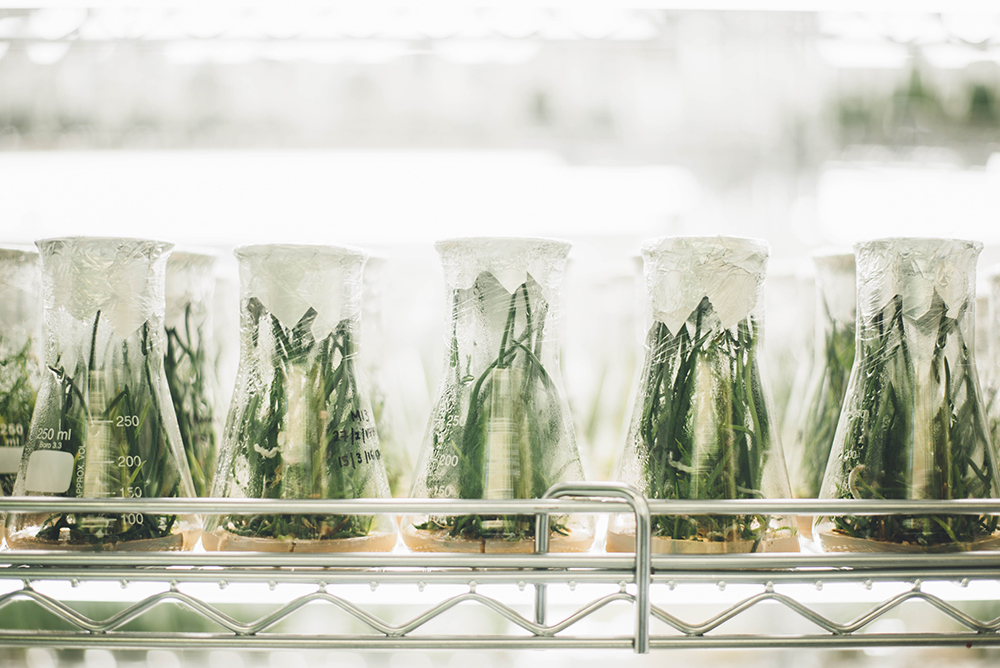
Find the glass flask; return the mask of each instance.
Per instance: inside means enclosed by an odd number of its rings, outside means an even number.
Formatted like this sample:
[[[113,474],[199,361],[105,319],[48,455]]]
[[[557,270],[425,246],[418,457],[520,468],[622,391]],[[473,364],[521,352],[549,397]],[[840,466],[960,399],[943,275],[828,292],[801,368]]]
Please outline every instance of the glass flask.
[[[0,491],[4,495],[11,495],[28,434],[40,378],[39,352],[41,347],[41,280],[38,252],[33,248],[0,247]]]
[[[763,328],[762,293],[768,250],[763,241],[728,237],[676,237],[647,240],[642,249],[652,323],[647,335],[645,360],[617,479],[641,490],[648,498],[690,500],[788,498],[789,485],[771,402],[761,368]],[[797,529],[782,516],[748,515],[653,516],[652,550],[659,553],[697,553],[798,551]],[[635,516],[622,514],[610,518],[606,547],[610,552],[634,551]]]
[[[215,257],[209,254],[175,250],[168,259],[166,273],[166,308],[164,321],[166,338],[164,368],[196,496],[208,496],[216,464],[221,428],[217,404],[218,387],[213,355],[215,349],[213,339],[213,295],[215,283],[214,269]]]
[[[146,240],[78,237],[37,241],[41,257],[46,349],[46,367],[14,490],[15,495],[42,495],[89,499],[186,497],[194,494],[163,368],[164,344],[164,270],[172,244]],[[11,515],[7,528],[8,545],[18,548],[97,551],[126,550],[177,550],[191,548],[200,534],[194,517],[129,512],[114,514],[40,513]]]
[[[813,256],[816,272],[816,300],[814,357],[811,374],[801,412],[795,420],[797,425],[794,442],[788,448],[788,459],[793,495],[799,498],[818,498],[854,359],[856,306],[855,261],[853,253],[831,253]]]
[[[522,238],[466,238],[441,241],[437,245],[448,286],[450,318],[447,329],[444,374],[428,425],[411,496],[418,498],[495,499],[538,498],[556,482],[584,479],[561,377],[557,335],[559,287],[570,245],[562,241]],[[416,551],[533,552],[535,516],[499,515],[420,516],[402,517],[401,528],[405,543]],[[593,542],[593,518],[558,516],[550,518],[551,551],[587,550]]]
[[[241,282],[241,354],[236,386],[212,490],[212,497],[282,499],[344,499],[389,497],[388,484],[367,390],[360,368],[357,335],[361,313],[362,273],[367,256],[359,250],[329,246],[256,245],[237,248]],[[388,515],[245,515],[208,516],[202,541],[207,550],[238,550],[286,552],[388,551],[397,543],[396,521]]]
[[[897,238],[860,243],[855,246],[858,279],[856,355],[820,498],[942,500],[998,497],[996,462],[986,427],[974,357],[975,265],[982,244],[962,240]],[[937,551],[997,549],[997,517],[969,515],[887,516],[838,516],[817,518],[813,533],[825,551]]]

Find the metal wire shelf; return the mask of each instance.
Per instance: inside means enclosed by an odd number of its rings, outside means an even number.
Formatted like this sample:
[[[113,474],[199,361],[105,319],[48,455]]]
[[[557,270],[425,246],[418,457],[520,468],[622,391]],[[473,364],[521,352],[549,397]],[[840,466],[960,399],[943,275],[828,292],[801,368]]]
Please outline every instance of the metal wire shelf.
[[[639,653],[665,648],[941,646],[1000,646],[1000,554],[993,552],[938,554],[777,554],[651,555],[651,516],[655,514],[1000,514],[1000,500],[952,501],[878,501],[754,500],[687,502],[649,501],[627,486],[611,483],[574,483],[554,486],[543,499],[506,501],[386,499],[357,501],[285,501],[197,499],[70,499],[8,498],[0,500],[2,512],[61,512],[393,514],[535,514],[538,528],[546,525],[548,515],[632,513],[636,518],[636,553],[549,554],[547,531],[536,531],[535,554],[356,553],[311,554],[191,553],[75,553],[8,551],[0,554],[0,613],[13,604],[33,606],[55,620],[60,629],[16,629],[0,621],[0,645],[122,649],[148,648],[254,649],[311,648],[421,649],[630,648]],[[905,607],[917,605],[936,611],[952,627],[945,631],[871,632]],[[351,620],[352,633],[291,629],[291,619],[307,606],[326,606]],[[490,632],[436,632],[458,606],[476,606],[504,622]],[[215,630],[177,630],[140,624],[172,604]],[[246,588],[255,602],[271,607],[246,619],[220,594],[206,596],[207,587],[216,592]],[[858,615],[843,621],[824,609],[824,592],[845,587]],[[109,609],[95,615],[70,604],[87,596],[65,593],[94,586]],[[422,594],[420,603],[391,594],[388,606],[357,594],[382,587],[393,592],[416,586]],[[767,627],[768,612],[779,610],[807,626],[804,631]],[[703,614],[709,589],[718,592],[718,610],[702,621],[685,620],[683,615]],[[615,607],[631,607],[631,629],[619,634],[623,615]],[[502,593],[515,586],[520,591],[530,588],[530,603]],[[261,589],[298,588],[289,595],[260,596]],[[744,633],[745,620],[764,619],[766,626]]]

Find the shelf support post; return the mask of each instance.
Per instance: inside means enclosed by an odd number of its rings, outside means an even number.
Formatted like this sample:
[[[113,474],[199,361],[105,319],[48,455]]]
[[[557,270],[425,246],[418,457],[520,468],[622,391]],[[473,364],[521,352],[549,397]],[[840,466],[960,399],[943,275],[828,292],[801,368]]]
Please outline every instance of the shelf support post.
[[[611,482],[567,482],[555,484],[546,491],[542,498],[559,498],[568,496],[597,497],[608,497],[624,499],[631,506],[636,519],[635,572],[636,593],[635,598],[636,619],[633,647],[636,653],[644,654],[650,652],[650,628],[651,608],[650,591],[652,570],[651,563],[651,514],[647,500],[638,490],[626,484]],[[542,546],[548,549],[548,534],[547,525],[543,528],[539,514],[536,526],[536,551]],[[539,600],[536,591],[536,614]],[[540,602],[544,605],[544,591]]]

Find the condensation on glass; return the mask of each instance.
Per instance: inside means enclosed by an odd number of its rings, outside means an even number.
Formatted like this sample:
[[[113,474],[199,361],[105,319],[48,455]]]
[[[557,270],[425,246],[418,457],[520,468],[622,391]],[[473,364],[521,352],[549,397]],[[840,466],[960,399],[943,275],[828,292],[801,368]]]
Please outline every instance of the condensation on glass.
[[[538,498],[556,482],[583,480],[583,473],[559,364],[558,322],[560,285],[570,245],[561,241],[524,238],[468,238],[442,241],[437,244],[448,287],[448,311],[443,378],[428,425],[411,495],[415,497],[494,500]],[[478,552],[531,552],[534,547],[535,519],[531,515],[463,515],[402,517],[401,525],[404,541],[412,550]],[[579,551],[589,549],[594,537],[592,517],[558,516],[550,519],[550,550]]]
[[[789,486],[774,411],[761,368],[763,330],[762,293],[768,250],[763,241],[729,237],[672,237],[646,241],[641,247],[652,322],[647,334],[645,360],[617,479],[638,488],[650,499],[698,500],[788,498]],[[787,518],[775,515],[750,514],[746,515],[658,515],[653,518],[652,550],[659,553],[701,553],[798,551],[797,529]],[[606,543],[608,551],[634,551],[636,521],[631,514],[611,517]]]
[[[877,500],[892,499],[939,500],[998,497],[997,468],[986,424],[974,356],[975,268],[981,243],[949,239],[888,238],[857,244],[857,351],[820,498]],[[884,515],[818,517],[813,533],[826,551],[941,551],[995,549],[999,546],[996,517],[987,515]]]
[[[14,492],[18,495],[97,499],[189,497],[193,490],[163,368],[164,351],[165,267],[172,244],[146,240],[78,237],[37,241],[42,263],[46,342],[45,369]],[[7,541],[12,547],[69,550],[178,550],[192,547],[201,532],[195,517],[130,513],[113,514],[43,513],[12,515],[7,527]]]
[[[212,491],[212,497],[256,499],[345,499],[389,497],[389,488],[366,384],[359,359],[358,327],[361,315],[362,273],[367,255],[355,249],[326,246],[257,245],[237,248],[241,282],[241,354],[234,395]],[[203,542],[206,549],[288,552],[388,551],[397,541],[396,521],[388,515],[233,514],[207,517]]]

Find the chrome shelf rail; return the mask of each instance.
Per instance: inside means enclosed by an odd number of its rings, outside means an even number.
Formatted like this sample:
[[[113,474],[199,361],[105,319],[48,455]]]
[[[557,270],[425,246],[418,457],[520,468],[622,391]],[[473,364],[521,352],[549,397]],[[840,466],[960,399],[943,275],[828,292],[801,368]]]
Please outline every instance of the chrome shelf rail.
[[[651,555],[651,516],[657,514],[1000,514],[1000,500],[954,501],[649,501],[630,488],[616,483],[573,483],[554,486],[543,499],[502,501],[399,499],[337,501],[68,499],[0,498],[0,512],[62,512],[392,514],[534,514],[540,528],[551,514],[636,515],[638,553],[604,553],[599,547],[582,554],[548,553],[548,532],[537,530],[534,554],[466,554],[416,553],[400,548],[390,553],[84,553],[5,551],[0,558],[0,645],[76,648],[275,649],[287,648],[454,649],[630,648],[639,653],[668,648],[942,646],[1000,646],[1000,553],[898,554],[771,554]],[[948,629],[880,632],[878,624],[913,606],[924,606],[946,620]],[[462,629],[441,633],[443,621],[459,606],[474,606],[504,622],[472,633]],[[323,606],[349,619],[350,633],[342,625],[302,630],[291,619],[306,606]],[[18,604],[46,613],[56,628],[20,629],[5,621]],[[156,611],[177,605],[211,631],[166,629]],[[824,597],[836,590],[835,606],[848,606],[853,617],[843,621]],[[793,629],[767,624],[776,612],[796,621]],[[622,605],[631,610],[630,630],[622,634]],[[415,587],[421,596],[396,596]],[[530,586],[531,599],[518,594]]]

